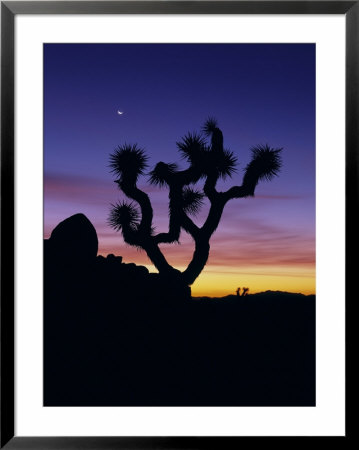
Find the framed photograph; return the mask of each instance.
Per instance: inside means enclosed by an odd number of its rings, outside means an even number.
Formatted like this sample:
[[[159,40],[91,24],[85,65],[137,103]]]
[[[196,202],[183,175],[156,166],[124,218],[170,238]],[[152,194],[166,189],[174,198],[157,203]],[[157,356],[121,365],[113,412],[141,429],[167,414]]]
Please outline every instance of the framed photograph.
[[[252,438],[339,437],[346,441],[351,434],[348,391],[351,385],[346,366],[351,339],[347,320],[354,283],[345,271],[357,245],[355,210],[358,199],[358,2],[332,1],[121,2],[8,2],[1,2],[1,201],[1,448],[227,448]]]

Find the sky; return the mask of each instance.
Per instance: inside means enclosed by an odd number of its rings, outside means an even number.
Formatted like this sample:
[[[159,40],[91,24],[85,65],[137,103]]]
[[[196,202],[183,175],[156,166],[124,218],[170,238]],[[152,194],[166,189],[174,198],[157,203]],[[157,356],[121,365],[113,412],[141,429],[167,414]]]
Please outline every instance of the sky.
[[[234,152],[238,159],[238,169],[232,178],[217,184],[220,191],[242,183],[243,170],[251,159],[251,147],[260,144],[282,149],[283,166],[279,176],[269,182],[261,181],[257,187],[255,197],[232,200],[227,204],[220,225],[211,240],[210,256],[206,267],[192,286],[192,296],[220,296],[234,293],[238,286],[248,286],[251,293],[269,290],[280,290],[308,294],[315,293],[315,44],[44,44],[44,235],[47,239],[56,225],[67,217],[80,212],[85,214],[96,228],[99,240],[99,254],[122,255],[124,262],[145,265],[151,271],[156,271],[146,254],[124,243],[121,233],[114,231],[107,223],[111,203],[126,199],[115,183],[109,168],[109,156],[119,145],[137,143],[149,156],[149,171],[158,162],[177,162],[182,169],[187,167],[177,150],[176,143],[189,132],[200,131],[208,117],[215,117],[224,136],[224,147]],[[168,191],[149,185],[147,176],[142,176],[137,185],[150,195],[154,211],[154,223],[157,232],[168,231]],[[189,263],[194,249],[191,238],[183,232],[179,244],[160,245],[170,264],[183,271]],[[199,224],[204,222],[209,205],[205,203],[203,210],[194,220]]]

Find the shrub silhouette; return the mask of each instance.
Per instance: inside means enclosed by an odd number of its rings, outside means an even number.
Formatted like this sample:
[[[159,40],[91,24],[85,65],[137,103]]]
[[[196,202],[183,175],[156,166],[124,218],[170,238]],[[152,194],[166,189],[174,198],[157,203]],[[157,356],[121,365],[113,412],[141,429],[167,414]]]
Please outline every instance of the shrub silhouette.
[[[274,149],[266,145],[260,145],[252,148],[252,159],[245,168],[242,185],[233,187],[221,193],[215,188],[218,180],[232,177],[236,169],[237,159],[233,153],[223,147],[223,135],[214,118],[208,118],[201,133],[188,133],[177,145],[179,151],[188,164],[187,170],[179,170],[177,165],[159,162],[149,174],[149,182],[154,185],[165,186],[169,189],[169,231],[156,234],[152,225],[153,211],[149,196],[137,187],[138,176],[144,175],[148,166],[148,159],[144,151],[136,145],[120,145],[110,156],[110,167],[120,190],[132,201],[118,203],[112,206],[108,222],[116,230],[121,232],[126,243],[144,250],[161,275],[177,279],[190,286],[200,274],[207,262],[210,248],[209,240],[218,226],[225,206],[230,200],[254,196],[256,186],[260,180],[269,180],[278,175],[281,165],[280,149]],[[191,262],[183,272],[178,271],[169,264],[158,246],[163,243],[174,243],[179,241],[182,228],[191,235],[196,245]],[[204,197],[208,198],[210,205],[209,213],[202,227],[197,226],[190,216],[196,215],[201,208]],[[201,180],[205,180],[203,190],[197,190],[191,187]]]

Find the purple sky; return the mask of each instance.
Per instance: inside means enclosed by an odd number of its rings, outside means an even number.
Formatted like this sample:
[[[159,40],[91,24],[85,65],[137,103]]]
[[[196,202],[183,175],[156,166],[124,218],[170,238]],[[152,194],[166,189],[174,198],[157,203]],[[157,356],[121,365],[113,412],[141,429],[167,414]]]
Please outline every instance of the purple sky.
[[[147,151],[151,168],[159,161],[183,163],[174,144],[189,131],[199,131],[209,116],[215,116],[224,135],[225,147],[235,152],[239,160],[238,173],[224,184],[228,187],[235,184],[241,184],[243,169],[249,161],[251,145],[267,143],[274,147],[283,147],[283,168],[278,179],[258,184],[255,198],[234,200],[227,205],[222,222],[211,242],[211,254],[206,273],[230,273],[243,278],[245,273],[265,277],[272,273],[279,279],[299,279],[293,290],[314,291],[315,231],[315,45],[305,44],[45,44],[44,49],[44,116],[45,238],[58,222],[75,213],[82,212],[94,223],[99,235],[100,253],[122,254],[127,262],[150,264],[145,255],[125,245],[120,234],[109,228],[106,222],[110,205],[123,197],[116,187],[108,168],[109,155],[119,144],[136,143]],[[155,224],[159,231],[167,231],[167,191],[149,186],[144,176],[138,183],[151,195],[155,212]],[[182,246],[163,246],[170,261],[179,266],[188,265],[193,248],[189,238],[184,235]],[[205,212],[197,218],[203,220]],[[117,110],[125,112],[118,116]]]

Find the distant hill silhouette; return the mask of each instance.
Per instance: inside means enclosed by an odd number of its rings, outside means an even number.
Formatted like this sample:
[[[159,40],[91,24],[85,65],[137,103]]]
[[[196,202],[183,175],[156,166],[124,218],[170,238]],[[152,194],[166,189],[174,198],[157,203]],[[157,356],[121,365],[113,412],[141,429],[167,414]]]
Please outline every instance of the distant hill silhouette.
[[[267,290],[267,291],[249,294],[244,296],[249,298],[243,298],[239,300],[237,295],[231,294],[225,296],[219,297],[215,297],[203,296],[193,297],[194,299],[201,300],[209,299],[214,300],[214,299],[219,300],[247,301],[255,299],[273,299],[273,298],[277,299],[281,297],[285,297],[287,299],[291,298],[295,299],[299,299],[307,297],[316,297],[313,295],[307,295],[300,293],[295,293],[283,291],[275,291]]]
[[[315,296],[270,291],[239,297],[234,295],[216,299],[192,298],[190,288],[158,274],[151,274],[145,267],[125,263],[119,255],[97,256],[98,243],[95,228],[83,214],[77,214],[60,223],[44,244],[44,405],[50,406],[315,406]]]

